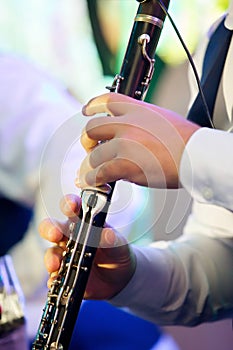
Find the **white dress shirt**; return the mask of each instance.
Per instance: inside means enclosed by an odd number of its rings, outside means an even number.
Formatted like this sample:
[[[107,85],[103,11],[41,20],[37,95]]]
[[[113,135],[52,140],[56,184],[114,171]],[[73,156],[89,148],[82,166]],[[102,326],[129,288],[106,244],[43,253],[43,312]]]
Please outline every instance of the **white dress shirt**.
[[[233,134],[229,132],[203,128],[193,134],[187,145],[181,161],[180,172],[180,181],[194,199],[193,208],[182,236],[177,240],[164,244],[154,243],[152,247],[142,248],[134,247],[137,260],[137,265],[135,274],[123,291],[110,301],[116,305],[128,307],[132,311],[147,319],[166,325],[172,324],[193,325],[207,321],[211,321],[233,316],[233,276],[232,272],[233,262],[233,161],[232,153],[233,145]],[[225,103],[224,115],[219,115],[221,120],[227,120],[227,130],[231,131],[232,121],[233,88],[232,90],[233,72],[232,58],[233,52],[233,42],[231,42],[223,74],[220,92]],[[217,22],[204,40],[196,57],[196,61],[199,65],[199,72],[201,72],[201,66],[210,33],[216,26]],[[225,24],[229,29],[233,29],[233,1],[231,1]],[[193,101],[197,92],[195,84],[193,90]],[[220,111],[216,105],[214,118],[218,117],[215,112]]]

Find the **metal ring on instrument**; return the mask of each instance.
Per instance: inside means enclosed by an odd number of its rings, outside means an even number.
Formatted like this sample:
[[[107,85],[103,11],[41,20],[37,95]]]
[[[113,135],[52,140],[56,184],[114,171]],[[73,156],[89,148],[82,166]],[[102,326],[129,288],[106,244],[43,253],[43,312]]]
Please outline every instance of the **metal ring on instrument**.
[[[139,22],[139,21],[143,22],[147,22],[157,26],[161,28],[163,27],[163,21],[160,19],[159,18],[144,14],[138,14],[135,18],[135,22]]]

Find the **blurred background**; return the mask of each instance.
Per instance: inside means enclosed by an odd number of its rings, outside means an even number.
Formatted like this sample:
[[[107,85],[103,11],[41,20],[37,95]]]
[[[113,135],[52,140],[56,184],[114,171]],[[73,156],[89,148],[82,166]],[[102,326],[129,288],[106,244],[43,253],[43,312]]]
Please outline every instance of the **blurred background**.
[[[106,92],[105,86],[111,84],[115,74],[119,72],[138,4],[133,0],[4,0],[0,0],[0,51],[21,56],[34,63],[45,70],[64,83],[68,90],[83,104],[95,95]],[[189,94],[187,78],[188,63],[183,49],[168,19],[162,33],[157,52],[155,75],[146,100],[174,110],[185,116],[189,101]],[[213,21],[226,9],[229,1],[223,0],[177,0],[170,3],[170,12],[189,50],[193,54],[199,41]],[[155,191],[157,214],[152,226],[148,240],[172,239],[179,236],[190,208],[190,199],[185,191],[180,193]],[[179,345],[181,350],[220,350],[231,350],[233,342],[231,320],[201,326],[191,329],[180,327],[166,327],[167,331],[172,335]]]
[[[129,37],[138,4],[136,0],[95,0],[91,1],[81,0],[47,0],[0,0],[0,50],[14,52],[32,60],[62,80],[82,102],[97,92],[104,90],[104,84],[100,79],[112,73],[119,72],[122,60]],[[228,0],[195,0],[191,1],[177,0],[170,3],[170,12],[190,51],[194,52],[197,42],[212,22],[227,6]],[[174,67],[183,63],[187,58],[168,20],[166,25],[163,30],[157,53],[166,65]],[[101,23],[101,30],[91,26],[90,16],[88,12],[88,6],[91,13],[92,23],[96,25],[95,21],[96,11]],[[103,37],[98,39],[97,46],[93,39],[95,35],[102,33]],[[105,40],[107,44],[101,43],[101,39]]]

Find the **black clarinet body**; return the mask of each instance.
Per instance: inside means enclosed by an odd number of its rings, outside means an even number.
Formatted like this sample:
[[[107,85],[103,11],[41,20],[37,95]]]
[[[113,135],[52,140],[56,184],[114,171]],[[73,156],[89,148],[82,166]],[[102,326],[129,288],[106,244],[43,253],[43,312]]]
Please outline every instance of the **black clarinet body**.
[[[163,26],[166,15],[160,6],[158,0],[148,0],[144,1],[139,1],[140,3],[135,19],[122,65],[120,74],[116,76],[111,89],[109,90],[127,95],[136,99],[143,100],[147,91],[154,72],[155,58],[155,53]],[[170,1],[166,0],[163,3],[167,9]]]
[[[58,275],[49,292],[35,340],[33,344],[33,350],[57,350],[68,350],[69,346],[84,294],[91,268],[99,242],[102,229],[104,225],[106,217],[115,185],[115,182],[101,187],[95,188],[87,188],[83,190],[81,195],[82,201],[82,205],[79,224],[71,224],[67,245]],[[121,69],[119,74],[115,78],[112,85],[109,89],[110,91],[127,95],[140,100],[144,99],[146,93],[153,75],[155,61],[154,56],[165,18],[165,14],[157,0],[141,0],[139,5]],[[169,0],[162,1],[167,9],[169,5]]]

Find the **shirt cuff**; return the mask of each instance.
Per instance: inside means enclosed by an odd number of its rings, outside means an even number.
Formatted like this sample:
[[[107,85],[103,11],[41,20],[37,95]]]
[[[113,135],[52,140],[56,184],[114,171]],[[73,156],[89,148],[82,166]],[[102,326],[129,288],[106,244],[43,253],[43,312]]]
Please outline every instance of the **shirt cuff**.
[[[187,144],[181,160],[179,175],[182,186],[190,193],[193,198],[202,203],[207,203],[221,206],[232,211],[233,209],[233,159],[232,155],[233,143],[233,134],[218,130],[206,128],[201,128],[194,133]]]
[[[137,265],[136,266],[136,270],[131,280],[125,288],[113,298],[109,300],[112,305],[123,307],[127,307],[134,311],[137,314],[148,319],[153,310],[160,310],[166,296],[170,280],[171,270],[172,270],[169,266],[169,259],[165,258],[162,250],[151,247],[143,247],[143,249],[134,246],[133,248],[136,256]],[[153,320],[153,315],[151,317]]]

